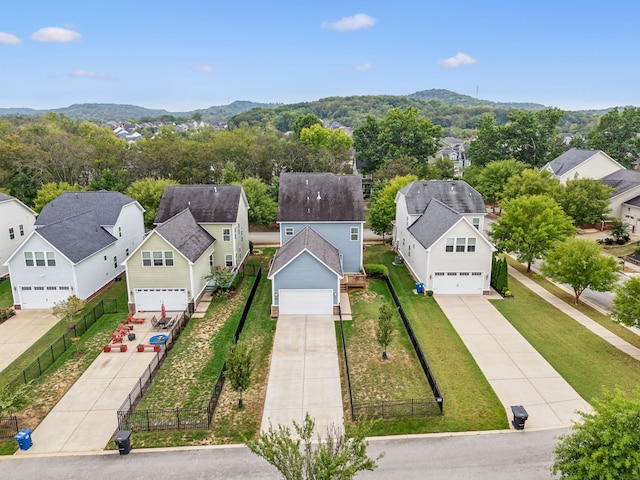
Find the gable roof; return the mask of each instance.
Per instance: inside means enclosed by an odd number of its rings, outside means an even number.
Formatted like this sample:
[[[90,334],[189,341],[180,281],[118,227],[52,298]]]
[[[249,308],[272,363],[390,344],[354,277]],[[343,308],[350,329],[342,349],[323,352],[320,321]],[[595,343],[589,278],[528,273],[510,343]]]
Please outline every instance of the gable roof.
[[[16,197],[13,197],[7,194],[0,192],[0,202],[11,200],[12,200]]]
[[[277,222],[363,222],[365,218],[362,188],[362,181],[360,175],[337,175],[330,173],[282,173],[280,179]]]
[[[35,215],[38,215],[35,211],[20,200],[17,198],[10,195],[6,194],[0,192],[0,203],[8,202],[11,201],[15,201],[26,209],[28,210]]]
[[[193,263],[197,261],[215,241],[215,238],[197,223],[189,209],[185,209],[162,224],[155,229],[157,233],[173,246],[184,256]]]
[[[640,185],[640,171],[624,169],[613,172],[600,180],[600,182],[613,188],[614,190],[610,198],[617,196]]]
[[[339,276],[343,277],[342,266],[339,250],[311,228],[307,226],[299,232],[275,253],[267,278],[271,278],[302,253],[306,251],[316,258]]]
[[[92,255],[98,251],[117,241],[115,237],[108,232],[97,222],[95,212],[91,211],[86,211],[63,220],[38,227],[34,232],[42,237],[71,261],[77,263]]]
[[[105,226],[115,225],[123,206],[136,202],[133,199],[119,192],[100,190],[102,191],[74,192],[64,192],[55,199],[44,206],[36,220],[35,225],[38,227],[70,219],[81,214],[92,212],[96,225]]]
[[[613,163],[619,166],[620,170],[625,168],[604,152],[600,150],[570,148],[570,149],[546,164],[543,170],[547,165],[554,175],[559,177],[564,175],[593,157],[598,154],[602,154]]]
[[[462,214],[479,213],[486,214],[486,209],[483,198],[478,192],[465,182],[461,180],[430,180],[428,181],[415,181],[404,187],[398,192],[404,194],[408,213],[411,215],[419,215],[423,213],[431,202],[432,198],[438,200],[455,212]]]
[[[624,204],[633,206],[640,207],[640,196],[638,196],[624,202]]]
[[[425,249],[429,248],[463,217],[437,199],[433,199],[429,204],[423,214],[407,229]]]
[[[233,223],[237,221],[240,198],[245,196],[240,185],[224,185],[201,184],[197,185],[169,185],[165,187],[154,223],[161,224],[185,209],[189,209],[197,223]]]

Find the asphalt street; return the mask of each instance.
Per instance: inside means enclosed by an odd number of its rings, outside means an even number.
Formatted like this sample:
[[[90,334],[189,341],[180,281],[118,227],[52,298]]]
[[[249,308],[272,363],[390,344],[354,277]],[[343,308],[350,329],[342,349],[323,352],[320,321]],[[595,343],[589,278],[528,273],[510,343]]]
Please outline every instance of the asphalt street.
[[[531,431],[524,430],[493,433],[442,434],[417,437],[390,437],[371,439],[368,452],[371,457],[385,452],[376,471],[360,473],[357,478],[367,479],[440,480],[536,480],[556,478],[551,475],[550,467],[553,462],[553,447],[559,434],[567,433],[568,429]],[[253,454],[243,446],[174,449],[136,450],[127,455],[119,455],[117,451],[98,455],[25,457],[17,456],[0,458],[0,478],[30,478],[64,480],[91,478],[96,480],[120,478],[145,480],[161,478],[190,480],[195,479],[280,479],[279,473],[265,461]]]

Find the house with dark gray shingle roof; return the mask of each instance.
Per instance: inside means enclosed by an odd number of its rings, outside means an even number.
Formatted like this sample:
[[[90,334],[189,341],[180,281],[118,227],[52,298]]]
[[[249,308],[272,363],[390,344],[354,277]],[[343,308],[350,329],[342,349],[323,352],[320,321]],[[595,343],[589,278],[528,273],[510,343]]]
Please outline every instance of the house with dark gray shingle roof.
[[[624,167],[604,152],[600,150],[589,150],[585,149],[571,148],[553,160],[542,167],[541,170],[549,170],[564,186],[568,180],[575,178],[585,178],[600,179],[610,174],[619,170],[624,169]]]
[[[361,177],[357,175],[337,175],[330,173],[285,173],[280,176],[279,196],[277,222],[280,228],[280,248],[274,257],[268,278],[272,280],[272,316],[283,314],[335,314],[340,304],[340,290],[362,276],[362,238],[364,219],[364,207]]]
[[[396,196],[396,216],[393,233],[393,244],[417,282],[422,283],[425,291],[431,290],[436,294],[481,294],[490,292],[490,279],[492,256],[495,249],[483,233],[484,219],[486,215],[486,207],[480,194],[465,182],[460,180],[442,181],[415,181],[400,190]]]
[[[624,169],[612,173],[604,177],[600,180],[603,184],[607,185],[614,190],[609,198],[610,214],[628,224],[632,233],[636,233],[640,232],[640,209],[638,206],[638,198],[640,198],[640,171]]]
[[[185,208],[151,231],[140,245],[125,261],[130,311],[160,311],[164,303],[166,310],[181,312],[188,309],[193,310],[204,294],[213,262],[215,238],[195,220],[193,213],[189,208]]]
[[[64,300],[72,294],[82,299],[89,299],[124,272],[123,260],[141,243],[144,236],[143,209],[138,202],[119,192],[98,191],[94,192],[65,192],[44,207],[35,223],[35,229],[7,261],[13,288],[14,305],[18,308],[33,309],[54,307],[54,303]]]
[[[4,278],[9,273],[8,266],[3,265],[13,253],[21,244],[33,230],[37,213],[15,197],[0,192],[0,278]]]

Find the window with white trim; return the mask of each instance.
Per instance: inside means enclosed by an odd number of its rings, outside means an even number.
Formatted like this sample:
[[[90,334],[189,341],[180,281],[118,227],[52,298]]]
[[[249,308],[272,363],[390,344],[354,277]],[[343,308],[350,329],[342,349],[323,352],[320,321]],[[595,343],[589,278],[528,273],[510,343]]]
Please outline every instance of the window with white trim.
[[[24,252],[25,265],[29,267],[45,267],[43,266],[55,267],[56,265],[55,252],[49,251],[51,252]]]
[[[27,266],[35,266],[33,255],[33,253],[31,252],[24,252],[25,264]]]
[[[456,238],[456,252],[464,252],[465,250],[466,239],[464,238]]]
[[[223,228],[223,241],[228,242],[231,240],[231,232],[230,228]]]
[[[19,225],[19,228],[20,236],[24,236],[25,235],[24,226],[25,225]]]
[[[476,248],[476,238],[467,238],[467,252],[475,252]]]
[[[294,234],[294,227],[285,227],[285,236],[293,236]]]
[[[119,225],[118,230],[118,236],[121,237],[122,237],[122,229]]]
[[[113,259],[114,264],[114,268],[117,268],[118,266],[117,256],[114,256]]]
[[[233,268],[233,256],[232,254],[229,254],[225,255],[225,267],[231,268],[232,266]]]
[[[55,253],[53,252],[46,252],[46,256],[47,266],[53,267],[51,266],[56,266]]]
[[[479,230],[480,226],[480,218],[476,217],[472,218],[472,223],[475,228]]]
[[[353,241],[358,241],[359,239],[359,228],[357,227],[351,227],[350,230],[350,240]]]
[[[168,266],[174,266],[174,257],[172,251],[143,251],[141,253],[143,266],[153,266],[157,267]]]
[[[454,245],[455,239],[453,238],[446,238],[446,242],[445,251],[448,252],[453,252],[454,250]]]
[[[9,234],[10,240],[16,239],[15,238],[14,228],[10,227],[9,230]]]

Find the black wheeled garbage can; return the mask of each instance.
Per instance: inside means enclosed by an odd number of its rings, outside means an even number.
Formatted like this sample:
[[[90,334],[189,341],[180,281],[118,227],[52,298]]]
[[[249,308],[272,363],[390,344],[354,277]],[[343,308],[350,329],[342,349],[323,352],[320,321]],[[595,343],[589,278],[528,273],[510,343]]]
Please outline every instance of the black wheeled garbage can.
[[[32,430],[28,429],[22,429],[13,437],[17,442],[21,450],[27,450],[33,445],[31,436]]]
[[[510,406],[513,414],[513,419],[512,423],[515,429],[520,430],[524,429],[525,423],[528,418],[528,413],[521,404],[516,406]]]
[[[130,438],[132,431],[130,430],[118,430],[115,436],[115,442],[118,447],[120,455],[124,455],[128,454],[131,450],[131,442]]]

